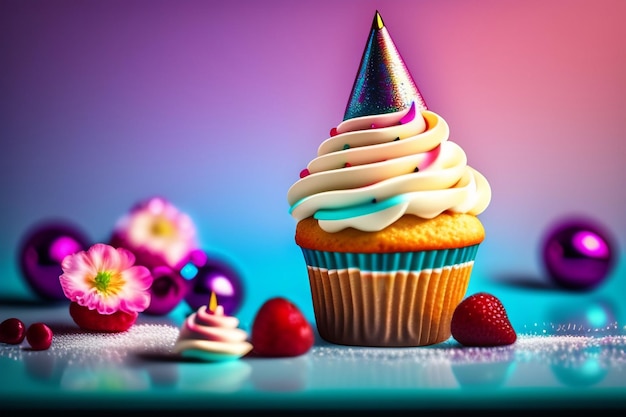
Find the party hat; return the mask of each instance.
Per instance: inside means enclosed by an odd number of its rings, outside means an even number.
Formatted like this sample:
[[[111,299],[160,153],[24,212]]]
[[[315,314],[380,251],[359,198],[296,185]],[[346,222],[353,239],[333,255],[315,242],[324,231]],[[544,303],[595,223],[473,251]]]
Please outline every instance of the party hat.
[[[415,101],[416,109],[423,110],[427,108],[425,103],[411,75],[393,41],[378,11],[376,11],[373,22],[348,103],[347,104],[343,120],[364,116],[395,112],[407,108]]]

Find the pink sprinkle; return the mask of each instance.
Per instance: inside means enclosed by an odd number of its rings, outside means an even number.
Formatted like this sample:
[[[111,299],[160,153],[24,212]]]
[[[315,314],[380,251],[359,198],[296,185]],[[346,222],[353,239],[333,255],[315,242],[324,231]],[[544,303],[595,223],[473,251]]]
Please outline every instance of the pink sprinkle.
[[[337,135],[338,134],[337,131],[336,127],[333,127],[330,131],[330,136],[333,137]]]
[[[344,167],[351,167],[352,165],[348,162],[347,161],[344,165]]]
[[[376,125],[375,124],[371,124],[371,129],[376,129]]]
[[[299,175],[301,179],[302,178],[303,178],[309,175],[310,175],[310,173],[308,169],[309,168],[306,168],[302,170]]]
[[[404,124],[408,123],[414,119],[416,114],[415,105],[413,101],[409,110],[406,115],[403,116],[400,120],[400,124]]]

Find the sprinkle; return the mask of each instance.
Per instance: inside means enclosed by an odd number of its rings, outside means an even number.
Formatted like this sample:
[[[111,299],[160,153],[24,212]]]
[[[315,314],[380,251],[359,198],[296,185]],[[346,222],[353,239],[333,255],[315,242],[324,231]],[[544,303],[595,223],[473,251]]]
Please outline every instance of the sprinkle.
[[[371,202],[373,203],[371,204],[376,204],[377,203],[377,199],[375,198],[373,198]]]
[[[457,364],[506,362],[537,363],[546,363],[550,365],[577,366],[591,358],[595,359],[602,368],[626,367],[626,335],[615,335],[599,337],[566,335],[562,336],[550,336],[518,333],[518,338],[514,345],[491,347],[462,347],[452,338],[439,344],[426,348],[420,347],[410,348],[389,348],[351,347],[327,345],[314,346],[310,354],[314,361],[322,360],[326,362],[331,360],[352,361],[361,363],[365,360],[382,362],[388,364],[406,365],[411,363],[432,365],[439,363]]]
[[[401,138],[397,137],[392,141],[399,141],[400,139]]]
[[[347,161],[344,165],[344,167],[351,167],[352,165],[348,162]]]
[[[371,124],[371,129],[376,129],[376,125],[375,124]]]
[[[339,362],[362,371],[364,362],[371,366],[372,373],[390,367],[407,371],[399,373],[395,372],[390,373],[395,379],[389,383],[411,387],[422,385],[447,384],[458,387],[456,380],[445,380],[452,366],[470,364],[493,363],[514,363],[555,366],[573,368],[583,366],[591,360],[602,370],[607,369],[623,372],[626,368],[626,327],[613,324],[597,331],[591,329],[588,335],[573,335],[565,333],[565,326],[544,323],[522,328],[514,345],[480,348],[464,348],[451,338],[439,344],[426,347],[395,348],[391,347],[377,348],[340,346],[321,342],[315,345],[303,360],[310,361],[312,366],[332,369]],[[63,369],[65,373],[79,368],[83,371],[121,365],[142,356],[172,358],[173,347],[179,334],[179,328],[173,324],[142,323],[132,326],[128,331],[120,333],[93,333],[80,330],[72,326],[55,326],[52,345],[47,351],[33,351],[22,345],[5,345],[0,347],[0,358],[10,361],[21,361],[29,365],[36,364],[43,366],[53,364],[56,370]],[[339,376],[334,372],[328,372],[331,377]],[[386,377],[384,371],[377,376]],[[423,367],[426,372],[417,372]],[[143,369],[139,366],[130,369]],[[435,378],[427,380],[420,378]],[[553,332],[557,334],[545,335]]]
[[[309,168],[306,168],[302,170],[299,175],[301,179],[302,178],[303,178],[309,175],[310,175],[310,173],[308,169]]]
[[[337,135],[338,133],[336,127],[333,127],[330,131],[330,136],[333,137]]]
[[[7,356],[17,360],[23,360],[34,355],[45,356],[51,360],[58,360],[69,364],[78,363],[102,363],[107,364],[116,363],[121,364],[129,356],[144,354],[149,355],[163,355],[167,356],[172,354],[174,344],[179,334],[179,329],[173,325],[146,323],[133,325],[128,331],[117,333],[93,333],[72,327],[62,328],[55,327],[52,344],[46,352],[28,350],[19,345],[11,346],[12,349],[0,348],[0,357]]]
[[[416,166],[413,172],[419,172],[419,167]]]
[[[344,144],[343,146],[343,150],[346,150],[350,148],[350,145],[348,144]]]

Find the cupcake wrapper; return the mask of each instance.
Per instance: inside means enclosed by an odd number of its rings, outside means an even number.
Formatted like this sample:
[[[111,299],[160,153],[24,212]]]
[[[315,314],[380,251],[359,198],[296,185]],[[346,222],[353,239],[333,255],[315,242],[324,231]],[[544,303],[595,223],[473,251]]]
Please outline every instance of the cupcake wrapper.
[[[427,269],[433,269],[462,264],[475,259],[479,244],[460,248],[425,251],[389,253],[352,253],[319,251],[303,248],[302,250],[307,266],[329,269],[344,269],[357,268],[365,271],[392,272],[404,270],[409,271],[419,271]]]
[[[421,346],[435,344],[446,340],[451,336],[450,323],[455,308],[465,295],[478,246],[474,245],[465,248],[405,253],[375,254],[335,253],[303,249],[308,271],[316,323],[320,336],[331,343],[358,346]]]

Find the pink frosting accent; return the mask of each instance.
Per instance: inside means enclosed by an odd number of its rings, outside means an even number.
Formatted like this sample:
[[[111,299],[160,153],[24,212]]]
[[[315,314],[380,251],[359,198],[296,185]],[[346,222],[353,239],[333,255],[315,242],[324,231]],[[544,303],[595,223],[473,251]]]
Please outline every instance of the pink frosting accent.
[[[215,313],[208,312],[206,306],[201,306],[196,312],[188,316],[181,331],[181,338],[200,338],[211,341],[224,342],[240,342],[246,339],[246,333],[237,328],[239,321],[237,318],[224,315],[222,306],[217,306]]]
[[[423,170],[429,167],[438,157],[440,153],[441,149],[441,144],[429,151],[424,154],[425,156],[423,162],[424,163],[420,163],[419,170]]]
[[[406,124],[414,120],[417,114],[414,103],[412,103],[411,107],[400,112],[396,113],[388,113],[363,117],[345,121],[331,131],[331,137],[336,135],[353,131],[384,128],[401,124]]]
[[[217,309],[214,313],[207,311],[207,306],[201,306],[196,312],[196,323],[206,326],[216,326],[230,328],[236,328],[239,322],[237,318],[230,316],[225,316],[223,313],[223,309]]]
[[[402,124],[406,124],[410,122],[414,119],[416,115],[415,102],[412,102],[409,111],[401,118],[399,123]]]

